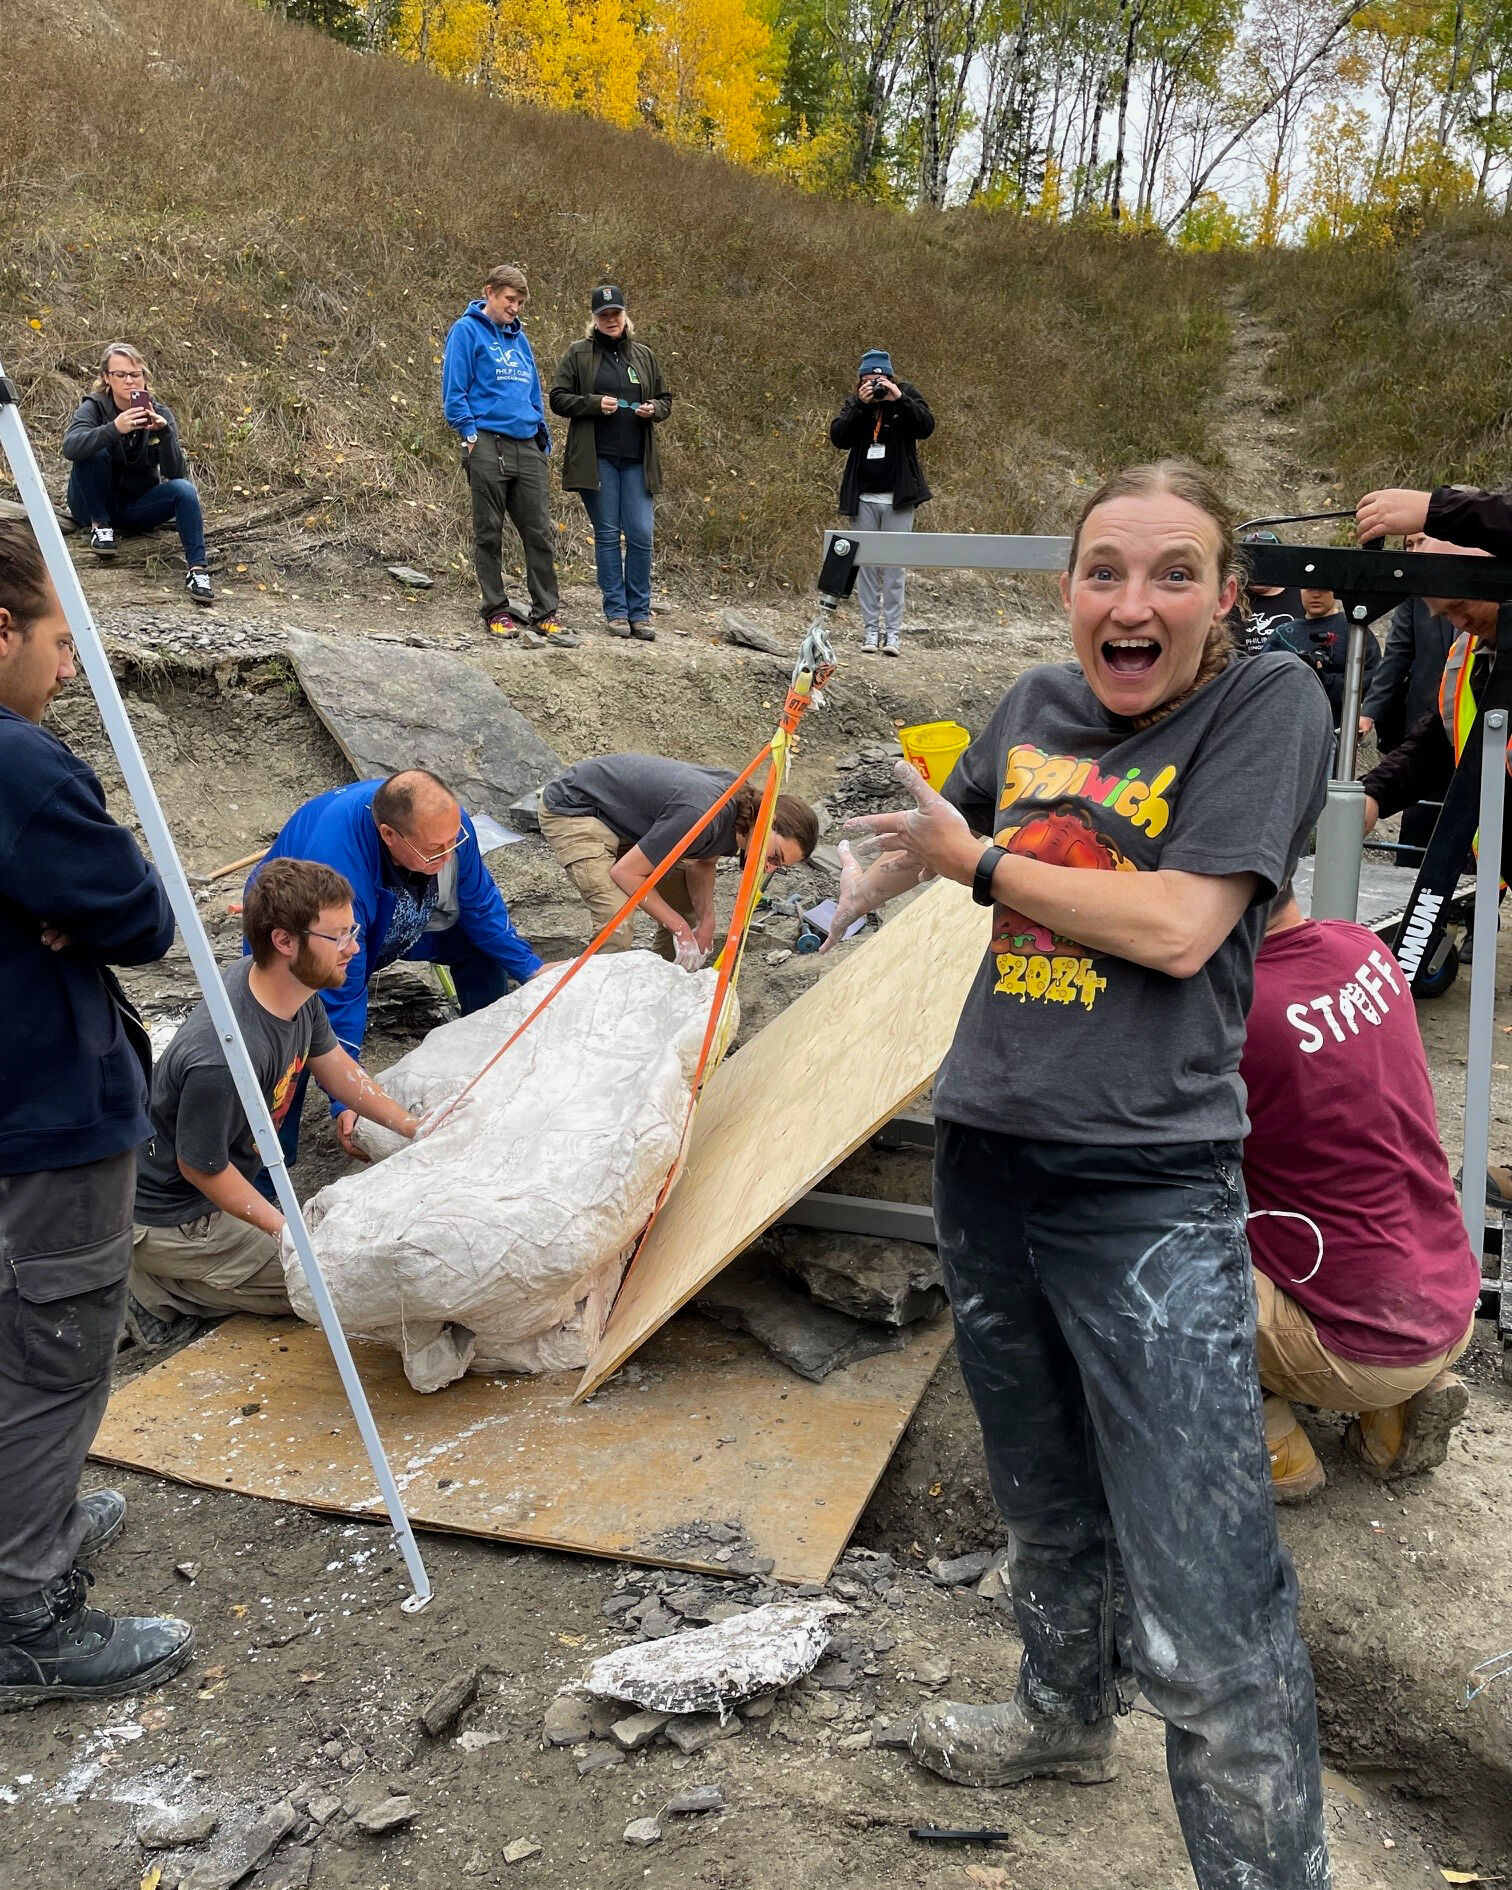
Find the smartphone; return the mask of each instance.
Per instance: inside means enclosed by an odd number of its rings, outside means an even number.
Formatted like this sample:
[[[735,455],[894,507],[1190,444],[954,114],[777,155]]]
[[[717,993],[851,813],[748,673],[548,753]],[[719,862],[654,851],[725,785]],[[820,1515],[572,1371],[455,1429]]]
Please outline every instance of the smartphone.
[[[152,405],[152,397],[149,390],[144,387],[133,390],[129,397],[129,403],[131,407],[139,409],[150,409]]]

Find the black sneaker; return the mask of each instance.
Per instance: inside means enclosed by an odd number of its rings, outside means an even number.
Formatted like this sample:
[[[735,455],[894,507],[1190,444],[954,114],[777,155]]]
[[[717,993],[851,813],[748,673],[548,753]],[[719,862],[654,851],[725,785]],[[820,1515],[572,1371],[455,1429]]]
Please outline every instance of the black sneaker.
[[[156,1685],[179,1671],[192,1656],[195,1634],[189,1623],[172,1617],[113,1617],[86,1605],[87,1588],[95,1579],[85,1569],[77,1568],[40,1590],[20,1598],[0,1600],[0,1713],[63,1698],[110,1699]]]
[[[214,600],[214,593],[208,569],[204,567],[193,567],[188,572],[186,578],[186,589],[191,600],[198,605],[205,606],[211,605]]]
[[[103,560],[111,560],[116,557],[118,549],[115,530],[108,526],[96,525],[91,528],[90,539],[90,548],[93,554]]]
[[[114,1490],[102,1489],[83,1494],[79,1500],[89,1519],[89,1527],[78,1548],[77,1554],[79,1562],[89,1562],[120,1535],[123,1528],[126,1504],[123,1496]]]
[[[124,1325],[125,1334],[134,1345],[147,1350],[160,1349],[186,1338],[204,1322],[189,1314],[176,1314],[166,1317],[150,1310],[133,1295],[128,1294]]]

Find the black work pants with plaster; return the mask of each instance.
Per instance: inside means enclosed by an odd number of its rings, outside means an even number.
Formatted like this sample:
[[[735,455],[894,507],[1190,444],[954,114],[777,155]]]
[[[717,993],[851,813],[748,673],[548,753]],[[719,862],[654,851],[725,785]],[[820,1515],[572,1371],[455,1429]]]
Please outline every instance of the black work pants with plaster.
[[[1239,1145],[1104,1147],[1043,1143],[943,1122],[937,1126],[934,1213],[963,1374],[981,1425],[992,1490],[1013,1537],[1012,1598],[1023,1649],[1018,1698],[1029,1711],[1093,1722],[1118,1711],[1121,1662],[1165,1720],[1169,1781],[1200,1890],[1325,1890],[1331,1881],[1324,1837],[1314,1683],[1296,1621],[1296,1577],[1276,1531],[1255,1358],[1256,1323]]]
[[[518,616],[509,599],[502,564],[503,528],[506,517],[513,524],[522,544],[527,588],[531,597],[530,623],[539,623],[556,616],[560,604],[555,568],[548,457],[532,438],[523,440],[483,431],[464,460],[471,497],[475,570],[481,593],[481,612],[486,622],[502,610]]]
[[[135,1152],[80,1166],[0,1178],[0,1599],[29,1595],[71,1570],[88,1521],[77,1499],[80,1475],[107,1405],[112,1367],[124,1317],[132,1249],[132,1213],[136,1174]]]

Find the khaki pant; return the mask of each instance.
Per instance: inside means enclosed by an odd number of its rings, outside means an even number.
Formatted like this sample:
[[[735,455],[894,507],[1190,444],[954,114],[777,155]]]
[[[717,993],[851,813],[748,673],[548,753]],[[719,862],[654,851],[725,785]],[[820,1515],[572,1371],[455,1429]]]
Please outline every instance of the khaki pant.
[[[594,937],[609,923],[624,904],[626,896],[611,876],[610,869],[629,847],[606,823],[592,816],[554,814],[538,799],[538,815],[541,833],[588,908]],[[695,914],[682,866],[675,866],[659,882],[655,890],[663,900],[691,924]],[[633,915],[606,940],[601,951],[620,951],[632,949]],[[658,924],[655,943],[656,952],[670,962],[675,954],[674,939],[667,928]]]
[[[183,1226],[157,1227],[135,1226],[129,1292],[150,1311],[170,1320],[176,1314],[207,1316],[241,1311],[265,1316],[287,1316],[291,1311],[276,1239],[264,1231],[217,1210]]]
[[[1473,1320],[1458,1343],[1418,1365],[1382,1366],[1351,1362],[1327,1351],[1306,1312],[1258,1269],[1253,1269],[1258,1305],[1257,1355],[1264,1400],[1267,1443],[1274,1446],[1296,1423],[1288,1399],[1315,1407],[1354,1414],[1393,1408],[1427,1387],[1442,1370],[1460,1357],[1473,1335]]]

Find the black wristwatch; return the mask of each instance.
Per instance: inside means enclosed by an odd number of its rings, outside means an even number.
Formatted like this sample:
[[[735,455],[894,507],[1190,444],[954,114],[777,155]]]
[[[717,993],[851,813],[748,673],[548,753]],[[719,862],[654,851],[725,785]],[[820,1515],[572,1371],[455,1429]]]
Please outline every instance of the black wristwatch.
[[[972,897],[975,902],[985,907],[994,904],[992,882],[999,861],[1007,855],[1007,849],[1001,846],[993,845],[986,848],[981,855],[974,870],[972,881]]]

